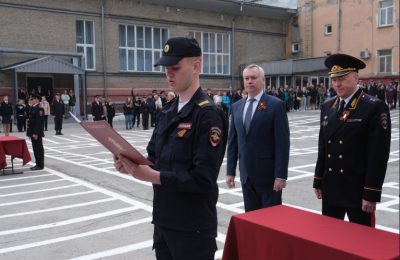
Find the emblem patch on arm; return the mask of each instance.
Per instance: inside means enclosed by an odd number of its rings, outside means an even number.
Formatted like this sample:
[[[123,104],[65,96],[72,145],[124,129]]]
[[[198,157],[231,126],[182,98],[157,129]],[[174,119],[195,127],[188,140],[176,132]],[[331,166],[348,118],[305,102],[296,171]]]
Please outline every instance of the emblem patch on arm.
[[[388,117],[387,113],[382,113],[381,116],[381,122],[382,128],[386,130],[388,127]]]
[[[222,130],[218,127],[211,127],[209,137],[210,144],[214,147],[218,146],[221,143],[222,139]]]

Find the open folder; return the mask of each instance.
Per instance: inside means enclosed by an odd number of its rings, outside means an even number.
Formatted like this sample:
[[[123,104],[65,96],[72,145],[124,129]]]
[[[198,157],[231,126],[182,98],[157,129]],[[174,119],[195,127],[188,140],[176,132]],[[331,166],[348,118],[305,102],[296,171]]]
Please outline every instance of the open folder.
[[[91,122],[86,121],[82,122],[74,115],[70,111],[70,115],[89,133],[99,142],[118,158],[121,155],[125,156],[133,162],[140,165],[152,165],[152,163],[147,159],[139,152],[126,140],[120,135],[107,123],[104,120]]]

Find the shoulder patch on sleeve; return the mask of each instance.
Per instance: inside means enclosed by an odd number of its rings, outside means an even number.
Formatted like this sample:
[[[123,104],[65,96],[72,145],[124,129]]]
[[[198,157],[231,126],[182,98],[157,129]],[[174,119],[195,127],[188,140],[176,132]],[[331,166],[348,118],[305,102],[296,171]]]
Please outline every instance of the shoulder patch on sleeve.
[[[216,147],[221,143],[222,139],[222,130],[218,127],[215,126],[210,128],[209,137],[210,144],[214,147]]]
[[[384,130],[386,130],[388,127],[388,117],[387,113],[381,113],[380,118],[381,116],[381,125]]]

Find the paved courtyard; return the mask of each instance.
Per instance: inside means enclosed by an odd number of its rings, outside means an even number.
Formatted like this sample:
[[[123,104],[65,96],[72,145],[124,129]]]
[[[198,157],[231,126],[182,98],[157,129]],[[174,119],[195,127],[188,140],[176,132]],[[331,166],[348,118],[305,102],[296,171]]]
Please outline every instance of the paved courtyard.
[[[115,171],[111,154],[106,150],[78,125],[70,119],[64,125],[63,136],[55,136],[52,124],[44,140],[46,169],[39,171],[29,171],[30,164],[21,168],[21,159],[14,160],[17,170],[23,170],[24,174],[0,176],[0,251],[1,259],[139,259],[155,259],[152,249],[152,229],[151,221],[152,201],[152,189],[150,184],[139,181]],[[317,142],[319,126],[319,111],[289,112],[291,139],[289,174],[288,184],[283,196],[284,204],[319,213],[321,209],[321,202],[315,198],[312,186],[315,164],[317,156]],[[399,233],[399,110],[392,110],[392,142],[388,168],[382,195],[382,201],[377,208],[377,228],[392,232]],[[232,215],[244,212],[239,179],[235,189],[227,189],[225,182],[226,160],[224,160],[219,177],[220,197],[217,205],[219,217],[217,260],[221,257],[228,224]],[[125,130],[123,121],[117,121],[114,126],[118,132],[144,154],[146,146],[152,131],[139,129]],[[14,133],[18,136],[24,136],[23,133]]]

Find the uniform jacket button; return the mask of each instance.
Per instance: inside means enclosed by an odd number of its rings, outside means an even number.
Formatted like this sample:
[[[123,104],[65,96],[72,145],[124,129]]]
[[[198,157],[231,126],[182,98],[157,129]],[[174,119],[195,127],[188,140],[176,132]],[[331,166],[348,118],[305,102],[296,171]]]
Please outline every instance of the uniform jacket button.
[[[331,142],[331,140],[328,140],[329,145]]]
[[[344,172],[343,169],[340,169],[340,172],[343,173]]]
[[[327,169],[329,170],[330,173],[332,170],[332,168]]]
[[[331,154],[326,155],[329,157],[327,158],[331,158]]]
[[[341,140],[340,139],[339,144],[343,144],[343,141]]]
[[[339,159],[342,159],[344,157],[341,155],[339,155]]]

